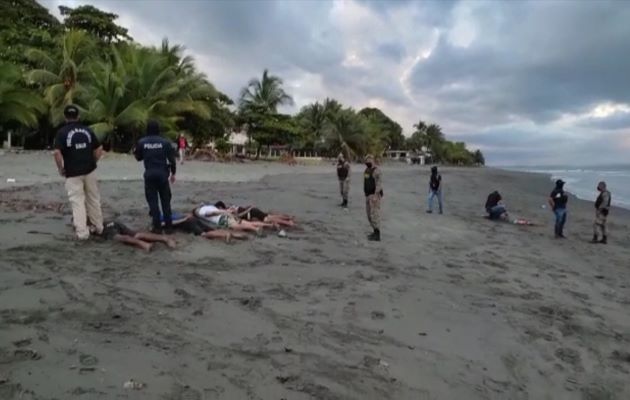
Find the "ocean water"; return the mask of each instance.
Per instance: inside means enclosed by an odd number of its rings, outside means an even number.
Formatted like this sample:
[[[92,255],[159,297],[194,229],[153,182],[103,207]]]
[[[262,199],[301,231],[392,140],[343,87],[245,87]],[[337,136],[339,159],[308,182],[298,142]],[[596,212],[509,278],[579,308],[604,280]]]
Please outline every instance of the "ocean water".
[[[625,208],[630,209],[630,165],[617,165],[613,166],[580,167],[570,166],[536,167],[510,167],[505,169],[547,174],[551,174],[551,182],[561,178],[566,182],[565,189],[579,198],[590,201],[594,201],[597,197],[598,193],[596,189],[597,185],[600,181],[605,181],[612,194],[612,201],[613,205]],[[550,192],[554,185],[550,182]]]

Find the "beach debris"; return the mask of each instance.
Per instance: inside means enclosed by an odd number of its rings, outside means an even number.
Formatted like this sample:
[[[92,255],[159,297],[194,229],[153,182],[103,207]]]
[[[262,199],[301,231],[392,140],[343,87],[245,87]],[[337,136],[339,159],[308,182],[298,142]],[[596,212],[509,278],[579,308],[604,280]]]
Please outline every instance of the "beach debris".
[[[84,366],[92,366],[98,364],[98,359],[95,357],[91,355],[85,354],[80,354],[79,359],[80,364]]]
[[[286,238],[287,236],[287,234],[285,230],[280,230],[277,235],[278,235],[278,237],[282,238]]]
[[[284,347],[284,351],[287,353],[292,353],[293,351],[293,349],[288,347]]]
[[[372,311],[371,314],[371,318],[374,320],[381,320],[385,318],[385,313],[380,311]]]
[[[36,350],[30,349],[19,349],[14,351],[14,356],[19,359],[25,359],[38,360],[42,358],[42,357]]]
[[[79,369],[79,374],[82,374],[90,372],[95,372],[96,370],[96,368],[92,367],[83,367]]]
[[[7,178],[7,183],[16,183],[16,179],[12,178]]]
[[[616,350],[612,352],[611,357],[616,360],[625,362],[630,363],[630,352],[620,351]]]
[[[124,389],[133,390],[140,390],[145,389],[147,385],[144,383],[136,381],[134,379],[130,379],[124,383],[123,386]]]
[[[425,332],[418,332],[418,335],[421,336],[427,336],[427,333]]]
[[[381,359],[380,361],[379,359],[379,367],[381,367],[383,369],[388,369],[390,364],[385,361]]]
[[[24,347],[29,345],[33,342],[32,341],[30,338],[26,338],[24,339],[18,340],[13,342],[13,345],[19,348],[22,347]]]

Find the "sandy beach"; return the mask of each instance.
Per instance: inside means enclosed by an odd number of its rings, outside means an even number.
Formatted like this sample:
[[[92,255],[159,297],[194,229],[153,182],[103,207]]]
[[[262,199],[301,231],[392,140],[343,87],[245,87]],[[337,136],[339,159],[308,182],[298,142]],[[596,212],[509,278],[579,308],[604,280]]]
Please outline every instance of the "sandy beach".
[[[66,195],[49,153],[0,155],[0,399],[154,399],[179,400],[240,399],[280,400],[331,399],[461,399],[602,400],[630,398],[630,212],[615,208],[610,215],[610,245],[591,245],[593,204],[573,198],[569,202],[568,240],[553,239],[553,214],[542,206],[553,186],[547,176],[497,170],[444,168],[445,215],[425,215],[428,168],[393,164],[384,166],[383,242],[373,244],[364,239],[369,230],[362,191],[362,165],[353,165],[349,211],[341,210],[334,168],[329,165],[291,167],[266,163],[228,164],[193,162],[180,166],[172,206],[183,213],[203,200],[250,204],[295,215],[302,227],[281,238],[274,235],[230,245],[176,233],[177,250],[158,246],[149,254],[116,243],[96,239],[85,243],[73,241]],[[99,165],[104,214],[140,229],[150,224],[141,181],[141,167],[130,156],[110,155]],[[482,219],[485,196],[494,189],[500,190],[512,215],[533,220],[541,226],[521,227]],[[146,386],[136,390],[123,387],[130,379]]]

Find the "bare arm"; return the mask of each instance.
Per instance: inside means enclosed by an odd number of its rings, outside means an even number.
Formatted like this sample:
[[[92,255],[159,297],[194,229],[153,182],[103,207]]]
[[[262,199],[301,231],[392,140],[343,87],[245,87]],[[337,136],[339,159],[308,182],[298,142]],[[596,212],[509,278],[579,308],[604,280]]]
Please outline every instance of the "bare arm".
[[[551,209],[553,209],[555,205],[555,202],[553,198],[551,197],[549,197],[548,200],[548,204],[550,205]]]
[[[102,146],[100,146],[94,150],[93,153],[94,158],[97,162],[102,158],[103,154],[103,150]]]
[[[54,159],[58,170],[61,176],[65,176],[65,172],[64,168],[63,157],[60,150],[56,149],[53,154],[54,154]]]

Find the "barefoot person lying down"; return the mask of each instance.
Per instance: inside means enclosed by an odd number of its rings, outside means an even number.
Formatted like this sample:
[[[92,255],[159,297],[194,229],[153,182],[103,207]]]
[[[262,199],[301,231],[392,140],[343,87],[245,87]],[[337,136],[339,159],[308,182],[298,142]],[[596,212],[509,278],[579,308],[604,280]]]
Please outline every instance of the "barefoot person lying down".
[[[175,241],[163,235],[144,232],[137,232],[132,230],[122,223],[116,221],[104,222],[104,228],[101,237],[102,237],[108,240],[114,240],[149,252],[152,248],[154,243],[163,243],[172,249],[176,247]]]
[[[215,229],[209,226],[191,213],[187,214],[180,214],[174,213],[172,218],[173,220],[173,228],[186,233],[191,233],[196,236],[200,236],[210,240],[215,239],[224,240],[228,243],[230,243],[232,239],[244,240],[248,239],[247,235],[241,233],[231,232],[225,229]]]
[[[260,209],[253,206],[242,207],[233,205],[227,208],[225,204],[221,201],[220,201],[215,204],[219,209],[226,209],[238,218],[248,221],[255,221],[278,225],[284,227],[294,227],[296,224],[293,217],[285,214],[266,213]]]
[[[231,212],[226,209],[222,209],[214,205],[205,205],[195,208],[193,214],[213,228],[218,229],[227,229],[246,232],[252,232],[261,235],[263,228],[275,228],[274,224],[241,220],[235,217]]]

